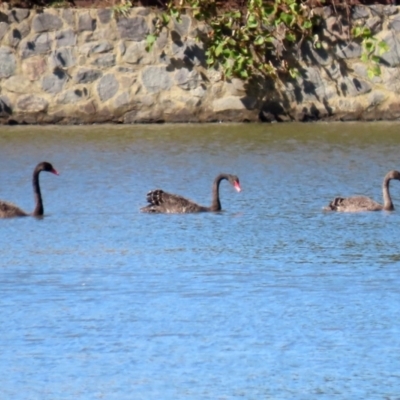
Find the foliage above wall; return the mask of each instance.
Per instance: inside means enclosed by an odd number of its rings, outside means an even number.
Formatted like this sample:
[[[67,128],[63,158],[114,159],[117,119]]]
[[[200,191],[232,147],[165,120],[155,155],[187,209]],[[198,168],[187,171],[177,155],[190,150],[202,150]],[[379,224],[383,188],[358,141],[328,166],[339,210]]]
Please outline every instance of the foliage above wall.
[[[321,15],[314,12],[315,7],[308,2],[300,2],[296,0],[277,0],[273,1],[253,0],[242,0],[240,8],[221,7],[221,3],[214,0],[171,0],[167,2],[166,9],[155,22],[155,31],[147,37],[148,49],[152,46],[163,29],[168,28],[171,18],[179,21],[182,14],[189,13],[197,20],[205,23],[208,28],[207,32],[198,35],[198,39],[204,42],[206,46],[207,63],[209,67],[220,68],[226,78],[235,77],[242,79],[247,79],[256,73],[276,78],[282,75],[289,75],[294,78],[299,75],[299,58],[289,56],[295,49],[299,51],[304,42],[309,41],[315,49],[328,45],[321,41],[317,31],[321,21]],[[352,36],[348,39],[355,39],[362,43],[363,49],[362,60],[369,65],[369,72],[371,76],[380,74],[379,56],[388,49],[385,43],[374,38],[369,27],[354,25],[350,31]],[[339,6],[349,15],[350,6],[345,1],[344,4],[332,5],[336,13]]]

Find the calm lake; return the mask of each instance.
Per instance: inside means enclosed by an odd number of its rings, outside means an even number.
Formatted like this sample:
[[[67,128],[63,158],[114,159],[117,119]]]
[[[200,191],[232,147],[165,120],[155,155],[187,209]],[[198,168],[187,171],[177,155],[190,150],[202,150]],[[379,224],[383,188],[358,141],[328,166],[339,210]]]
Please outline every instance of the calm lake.
[[[400,399],[400,182],[394,180],[389,188],[398,211],[350,214],[328,213],[321,210],[336,196],[363,194],[382,202],[381,182],[387,171],[400,168],[400,123],[322,123],[314,124],[203,125],[0,127],[0,199],[11,201],[27,211],[33,211],[32,172],[38,161],[50,161],[60,173],[60,177],[44,172],[40,176],[46,217],[0,220],[2,248],[0,259],[0,400],[193,400],[229,400]],[[203,205],[210,205],[212,180],[221,172],[239,175],[243,192],[238,193],[224,180],[221,185],[222,212],[184,215],[152,215],[139,213],[149,190],[159,188],[188,197]]]

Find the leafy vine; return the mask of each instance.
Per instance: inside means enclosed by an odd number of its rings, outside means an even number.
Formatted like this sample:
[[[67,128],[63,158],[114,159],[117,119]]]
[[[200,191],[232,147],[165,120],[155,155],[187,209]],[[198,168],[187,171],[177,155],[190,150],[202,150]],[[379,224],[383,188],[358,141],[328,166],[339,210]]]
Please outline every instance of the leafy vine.
[[[322,17],[313,11],[312,7],[306,1],[302,2],[295,0],[246,0],[241,10],[224,9],[217,0],[169,0],[164,11],[156,19],[153,33],[147,35],[147,49],[150,50],[163,29],[168,27],[172,18],[180,22],[181,15],[190,12],[195,19],[204,23],[209,27],[205,41],[206,47],[206,62],[209,67],[220,68],[225,78],[236,77],[243,79],[249,79],[252,75],[261,73],[271,77],[276,78],[283,74],[289,74],[293,79],[299,76],[299,58],[289,56],[289,50],[294,48],[299,50],[304,40],[309,40],[316,49],[320,48],[323,44],[316,33],[317,29],[321,22]],[[360,40],[363,50],[361,60],[368,64],[368,73],[370,77],[380,75],[380,56],[388,50],[388,44],[375,38],[368,27],[355,24],[351,30],[352,38]]]

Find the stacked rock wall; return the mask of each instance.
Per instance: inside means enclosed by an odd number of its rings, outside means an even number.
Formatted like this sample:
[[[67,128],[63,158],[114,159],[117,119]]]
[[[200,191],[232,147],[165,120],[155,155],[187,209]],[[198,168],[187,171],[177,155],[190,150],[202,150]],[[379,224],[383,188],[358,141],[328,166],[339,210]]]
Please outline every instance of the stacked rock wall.
[[[340,23],[328,7],[315,10],[323,14],[325,24],[320,36],[328,46],[317,51],[309,42],[304,44],[301,55],[301,79],[287,81],[278,86],[272,81],[258,79],[246,83],[236,79],[224,81],[218,71],[205,69],[204,53],[201,44],[195,40],[195,34],[203,28],[186,16],[171,27],[171,32],[160,36],[151,52],[145,50],[145,39],[151,28],[154,15],[149,8],[133,8],[128,17],[115,17],[110,9],[46,9],[42,11],[0,8],[0,122],[5,123],[91,123],[114,122],[129,123],[152,122],[180,122],[304,120],[325,119],[395,119],[400,117],[400,73],[398,69],[400,62],[400,17],[396,6],[355,7],[352,17],[367,25],[391,47],[382,57],[382,76],[369,78],[366,65],[360,61],[361,48],[359,43],[350,42],[344,18]]]

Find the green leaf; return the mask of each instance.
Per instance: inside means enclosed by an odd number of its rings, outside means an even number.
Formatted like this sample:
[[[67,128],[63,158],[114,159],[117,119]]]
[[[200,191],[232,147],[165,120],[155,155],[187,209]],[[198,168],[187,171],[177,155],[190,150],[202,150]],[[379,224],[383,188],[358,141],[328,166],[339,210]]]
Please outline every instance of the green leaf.
[[[366,51],[370,52],[374,50],[375,48],[375,43],[368,41],[366,41],[363,43],[366,50]]]
[[[298,5],[294,2],[290,4],[289,7],[291,9],[293,13],[298,14]]]
[[[222,52],[225,44],[226,43],[222,42],[216,47],[215,51],[215,55],[218,57]]]
[[[296,41],[296,37],[292,32],[288,32],[285,37],[287,41],[288,40],[290,42],[294,42]]]
[[[264,44],[265,42],[265,38],[263,36],[259,35],[259,37],[258,35],[254,42],[254,44],[260,46]]]
[[[149,34],[148,36],[147,34],[146,40],[147,44],[151,44],[150,45],[154,43],[157,39],[157,36],[153,34]]]
[[[371,79],[377,76],[380,76],[381,74],[381,70],[379,66],[380,65],[375,65],[369,68],[368,67],[367,73],[369,78]]]
[[[290,68],[289,71],[290,76],[295,79],[299,77],[300,75],[300,73],[298,69],[296,68]]]
[[[207,64],[209,65],[213,65],[215,61],[213,57],[208,57],[206,61]]]
[[[302,24],[303,29],[311,29],[313,26],[312,22],[310,20],[306,20],[305,22],[304,20],[303,26]]]
[[[247,22],[247,27],[249,27],[251,29],[257,28],[258,24],[258,22],[255,16],[254,15],[250,15]]]
[[[290,26],[294,20],[294,16],[293,15],[282,12],[280,15],[280,19],[288,26]]]
[[[379,50],[378,52],[380,56],[381,55],[388,51],[389,51],[389,47],[386,42],[382,41],[378,42],[378,46]]]
[[[381,61],[380,57],[374,55],[371,57],[371,61],[373,61],[375,63],[380,63],[380,59]]]
[[[170,18],[169,15],[165,14],[167,13],[162,13],[161,16],[163,24],[166,25],[170,22]]]
[[[243,70],[239,71],[239,76],[243,79],[247,79],[249,76],[248,72],[246,70]]]

